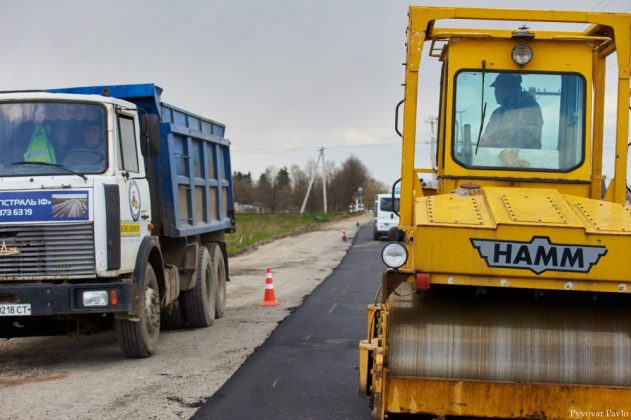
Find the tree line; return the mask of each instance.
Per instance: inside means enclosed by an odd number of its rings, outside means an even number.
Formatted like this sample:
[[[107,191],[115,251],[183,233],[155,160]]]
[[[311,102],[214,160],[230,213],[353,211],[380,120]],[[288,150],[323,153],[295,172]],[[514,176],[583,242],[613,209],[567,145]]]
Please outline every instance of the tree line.
[[[261,207],[270,212],[290,212],[299,211],[308,188],[312,173],[317,170],[315,180],[305,210],[309,212],[322,211],[323,207],[322,180],[322,167],[316,168],[316,162],[310,161],[304,168],[294,165],[277,169],[273,167],[269,167],[259,176],[258,180],[254,180],[250,172],[245,173],[236,170],[233,174],[234,196],[236,202],[240,204],[250,204]],[[356,156],[351,156],[338,167],[332,162],[326,162],[325,169],[326,176],[327,206],[329,211],[341,211],[348,210],[350,205],[354,203],[357,197],[363,204],[365,209],[369,209],[374,201],[375,194],[387,191],[388,187],[383,183],[374,179],[364,164]]]

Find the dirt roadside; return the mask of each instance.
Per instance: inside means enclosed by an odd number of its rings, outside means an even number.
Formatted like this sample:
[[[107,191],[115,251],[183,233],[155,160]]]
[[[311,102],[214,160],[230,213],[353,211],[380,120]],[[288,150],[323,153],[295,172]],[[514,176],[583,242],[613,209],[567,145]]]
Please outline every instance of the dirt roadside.
[[[104,333],[91,336],[31,338],[0,340],[0,419],[170,419],[189,418],[238,368],[252,351],[264,342],[280,321],[332,272],[344,256],[359,225],[369,222],[372,215],[364,215],[322,225],[319,230],[277,240],[230,260],[231,281],[228,285],[228,302],[225,316],[208,329],[172,331],[162,331],[157,355],[148,359],[135,360],[125,359],[118,348],[113,333]],[[260,307],[256,304],[262,300],[266,265],[271,265],[276,296],[282,305],[275,307]],[[340,233],[344,227],[349,240],[343,243]]]

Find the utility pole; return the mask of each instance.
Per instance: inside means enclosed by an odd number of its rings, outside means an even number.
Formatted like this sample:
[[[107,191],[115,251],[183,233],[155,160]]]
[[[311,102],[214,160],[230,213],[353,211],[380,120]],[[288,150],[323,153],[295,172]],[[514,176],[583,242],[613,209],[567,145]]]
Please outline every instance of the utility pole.
[[[326,182],[326,178],[324,158],[324,146],[319,151],[319,155],[314,169],[312,172],[311,177],[307,191],[301,207],[300,214],[303,214],[315,179],[320,161],[322,160],[322,173],[323,191],[323,195],[324,213],[327,213],[327,205]]]
[[[322,159],[322,172],[323,194],[323,206],[324,212],[326,215],[327,211],[327,201],[326,180],[326,170],[324,156],[324,148],[323,146],[320,150],[320,155]]]
[[[429,126],[428,133],[430,137],[430,142],[429,140],[430,148],[430,156],[432,169],[436,170],[437,168],[436,156],[437,140],[437,122],[438,118],[435,116],[431,116],[427,118],[426,117],[425,121]],[[462,132],[462,127],[459,127],[461,134]],[[460,113],[465,111],[456,111]]]

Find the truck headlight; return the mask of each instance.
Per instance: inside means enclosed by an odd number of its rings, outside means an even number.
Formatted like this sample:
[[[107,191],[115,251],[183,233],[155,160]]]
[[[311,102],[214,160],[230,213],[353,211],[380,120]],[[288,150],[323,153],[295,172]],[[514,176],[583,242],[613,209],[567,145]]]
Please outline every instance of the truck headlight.
[[[393,242],[388,244],[383,248],[382,253],[382,260],[388,267],[393,268],[398,268],[405,264],[407,260],[408,256],[407,250],[402,244]]]
[[[105,290],[95,290],[91,291],[82,291],[82,302],[84,307],[104,307],[108,305],[109,299],[108,292]]]

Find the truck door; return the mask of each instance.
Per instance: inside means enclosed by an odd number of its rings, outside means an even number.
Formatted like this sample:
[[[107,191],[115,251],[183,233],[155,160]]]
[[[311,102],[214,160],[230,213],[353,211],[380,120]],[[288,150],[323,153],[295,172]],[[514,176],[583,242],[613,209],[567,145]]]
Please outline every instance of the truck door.
[[[119,112],[117,115],[118,139],[116,147],[118,157],[117,161],[118,169],[117,174],[120,196],[121,234],[121,271],[133,270],[138,247],[142,239],[147,235],[149,223],[151,219],[149,187],[145,174],[144,166],[140,162],[138,122],[134,115]]]

